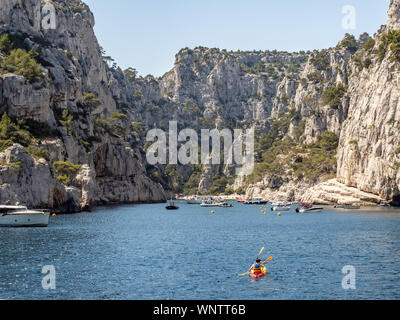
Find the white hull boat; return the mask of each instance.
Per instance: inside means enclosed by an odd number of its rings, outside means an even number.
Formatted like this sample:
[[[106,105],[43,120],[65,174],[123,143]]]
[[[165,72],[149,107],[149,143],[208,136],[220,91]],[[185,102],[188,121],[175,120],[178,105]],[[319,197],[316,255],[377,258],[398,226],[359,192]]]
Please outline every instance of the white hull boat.
[[[302,213],[313,212],[322,212],[323,210],[323,208],[302,208],[298,209],[298,212]]]
[[[220,207],[220,203],[203,203],[202,202],[201,207]]]
[[[47,227],[49,222],[50,212],[43,210],[29,210],[25,207],[9,206],[0,206],[0,227]]]
[[[273,207],[272,210],[275,211],[290,211],[290,207],[284,206],[276,206],[278,207]]]
[[[204,198],[201,198],[196,196],[196,197],[189,199],[186,200],[186,203],[189,204],[201,204],[204,200]]]
[[[218,206],[220,207],[227,208],[233,207],[233,205],[227,202],[223,202],[222,204],[221,202]]]
[[[188,205],[189,204],[201,204],[202,202],[202,200],[198,200],[194,199],[195,200],[188,200],[186,201]]]

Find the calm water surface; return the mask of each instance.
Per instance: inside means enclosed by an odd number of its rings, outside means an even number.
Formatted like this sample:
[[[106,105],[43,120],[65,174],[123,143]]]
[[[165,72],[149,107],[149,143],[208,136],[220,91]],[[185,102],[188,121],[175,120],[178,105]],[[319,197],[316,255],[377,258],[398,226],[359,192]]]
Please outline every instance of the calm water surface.
[[[51,219],[49,227],[44,229],[10,229],[0,228],[0,299],[241,299],[400,299],[400,209],[357,210],[353,212],[328,209],[322,213],[297,214],[293,212],[282,212],[281,218],[274,214],[263,215],[259,206],[247,206],[235,203],[235,208],[216,208],[216,215],[211,215],[211,209],[179,202],[181,208],[177,211],[166,211],[163,204],[99,208],[92,212],[73,215],[60,215]],[[269,275],[259,280],[252,280],[248,277],[238,277],[238,273],[246,272],[262,246],[266,246],[262,258],[273,256],[274,260],[268,263]],[[341,285],[343,276],[342,269],[344,265],[353,265],[356,269],[356,290],[345,291]],[[41,283],[44,276],[41,272],[44,265],[54,265],[56,272],[56,290],[43,290]]]

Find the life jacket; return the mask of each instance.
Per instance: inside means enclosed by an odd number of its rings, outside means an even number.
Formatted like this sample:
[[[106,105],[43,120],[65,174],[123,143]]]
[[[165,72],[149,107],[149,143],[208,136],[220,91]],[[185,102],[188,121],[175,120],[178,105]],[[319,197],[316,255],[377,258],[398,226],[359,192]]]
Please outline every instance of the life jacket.
[[[259,264],[255,264],[253,268],[253,272],[254,274],[258,274],[261,273],[261,265]]]

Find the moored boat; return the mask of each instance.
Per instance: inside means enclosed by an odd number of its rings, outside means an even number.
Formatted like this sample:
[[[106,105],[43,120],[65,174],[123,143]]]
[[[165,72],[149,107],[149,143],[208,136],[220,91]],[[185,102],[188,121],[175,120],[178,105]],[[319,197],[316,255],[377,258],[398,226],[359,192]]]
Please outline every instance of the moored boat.
[[[272,207],[272,211],[290,211],[291,208],[289,206],[283,205],[280,205]]]
[[[300,208],[296,209],[296,212],[304,213],[311,212],[322,212],[323,210],[323,208],[317,208],[311,207],[313,208]]]
[[[218,207],[220,206],[220,202],[218,202],[211,200],[206,200],[202,202],[200,206],[203,207]]]
[[[233,205],[227,202],[222,202],[221,204],[220,202],[218,206],[221,207],[228,208],[229,207],[233,207]]]
[[[244,204],[251,205],[255,205],[266,204],[269,202],[265,200],[263,200],[260,198],[254,198],[256,199],[249,200],[244,202]]]
[[[361,209],[361,206],[359,205],[338,205],[333,207],[336,209],[340,209],[351,210],[357,210]]]
[[[0,208],[0,227],[47,227],[49,222],[50,212],[47,210],[31,210],[24,206],[6,206],[2,205]]]
[[[167,205],[166,208],[168,210],[178,210],[179,208],[179,207],[175,205],[174,201],[172,200],[173,199],[169,200]]]
[[[379,205],[379,206],[384,207],[390,207],[390,204],[386,201],[382,201]]]
[[[200,197],[197,196],[186,200],[186,203],[189,204],[201,204],[203,201],[204,200]]]
[[[272,205],[271,210],[274,211],[290,211],[291,208],[290,207],[287,202],[274,202],[270,205]]]

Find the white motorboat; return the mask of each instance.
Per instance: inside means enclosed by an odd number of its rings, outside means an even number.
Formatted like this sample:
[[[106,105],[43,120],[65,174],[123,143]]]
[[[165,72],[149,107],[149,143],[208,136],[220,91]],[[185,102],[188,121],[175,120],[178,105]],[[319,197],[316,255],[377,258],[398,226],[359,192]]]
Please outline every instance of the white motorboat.
[[[200,197],[197,196],[186,200],[186,203],[189,204],[200,204],[202,203],[204,199],[203,199]]]
[[[285,205],[283,206],[275,206],[271,209],[274,211],[290,211],[291,208]]]
[[[272,211],[290,211],[290,205],[289,205],[285,202],[274,202],[276,203],[272,203]]]
[[[233,205],[227,202],[221,202],[223,203],[219,203],[218,206],[221,207],[227,208],[232,207],[233,207]]]
[[[50,212],[47,210],[30,210],[24,206],[8,206],[0,205],[0,227],[47,227],[49,222]]]
[[[304,208],[296,209],[296,211],[301,213],[312,212],[319,212],[323,211],[323,208],[308,208],[302,207]]]
[[[263,200],[260,198],[254,198],[256,199],[249,200],[244,202],[244,204],[251,205],[255,205],[266,204],[269,202],[265,200]]]
[[[206,200],[201,203],[201,207],[219,207],[221,203],[222,202],[217,202],[210,200]]]

